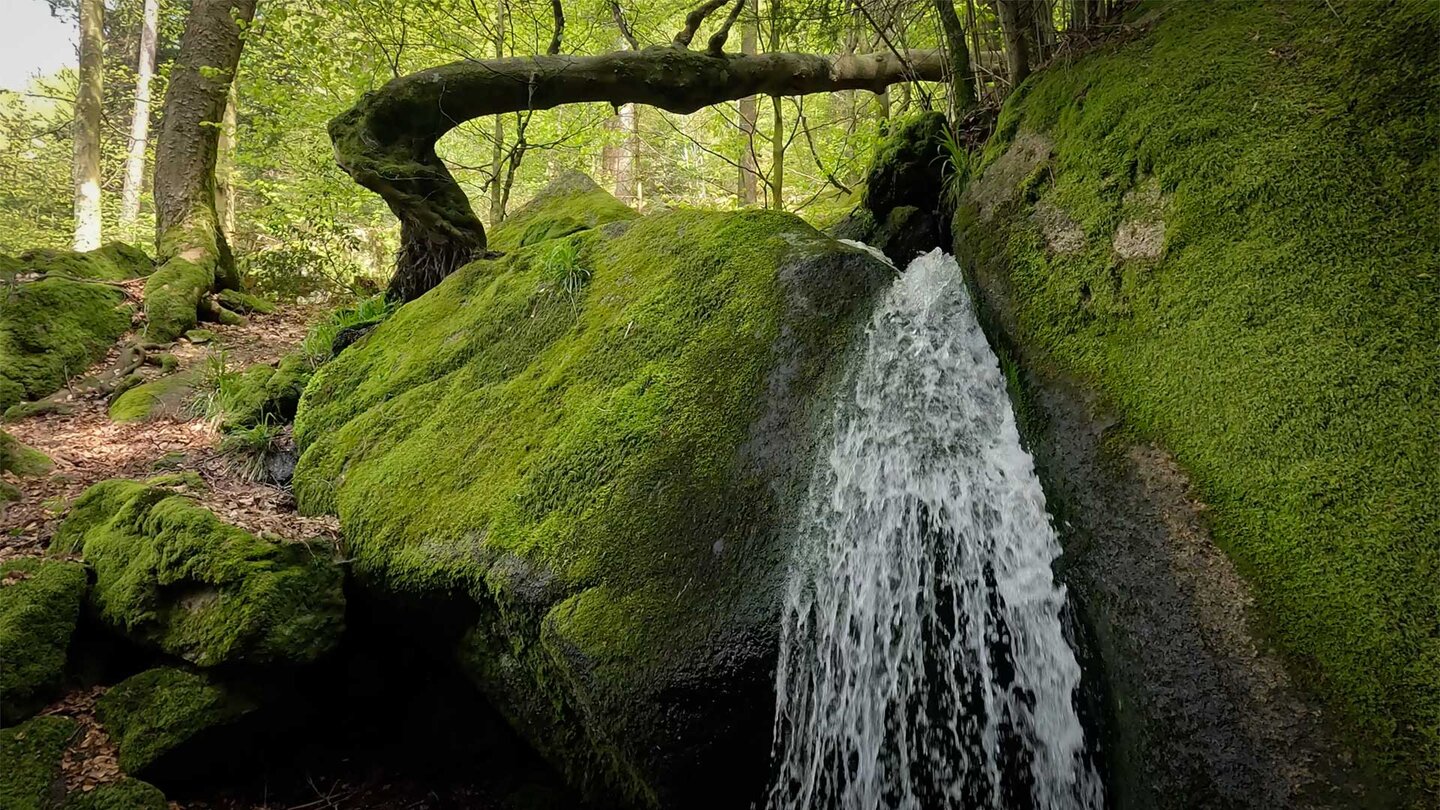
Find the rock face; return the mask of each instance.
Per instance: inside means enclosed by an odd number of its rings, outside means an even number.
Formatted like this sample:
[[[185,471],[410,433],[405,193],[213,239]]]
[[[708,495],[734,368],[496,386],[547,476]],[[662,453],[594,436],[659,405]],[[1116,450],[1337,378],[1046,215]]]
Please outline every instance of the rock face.
[[[338,512],[362,587],[413,599],[461,594],[477,607],[479,618],[455,644],[470,676],[521,733],[586,792],[635,806],[744,807],[763,787],[770,734],[779,589],[788,555],[786,527],[807,475],[822,394],[840,373],[844,348],[893,270],[782,213],[670,211],[641,219],[593,187],[578,218],[572,192],[543,196],[496,230],[494,244],[510,246],[504,258],[474,262],[395,314],[317,373],[301,402],[295,432],[302,451],[293,486],[303,510]]]
[[[0,256],[0,281],[8,290],[0,300],[0,412],[24,399],[38,399],[49,394],[102,358],[111,345],[130,328],[132,311],[121,288],[108,284],[147,275],[154,265],[141,250],[116,242],[87,253],[45,250],[34,251],[15,257]]]
[[[344,603],[341,572],[326,549],[262,539],[223,522],[175,488],[133,481],[113,480],[94,485],[79,498],[52,543],[52,551],[81,553],[96,572],[90,602],[101,620],[132,639],[201,666],[228,664],[305,664],[313,661],[337,645],[343,629]]]
[[[1008,101],[991,142],[977,159],[954,222],[956,254],[971,274],[993,343],[1006,350],[1015,398],[1067,543],[1062,572],[1093,632],[1093,652],[1110,694],[1108,750],[1121,807],[1380,807],[1432,797],[1440,787],[1440,663],[1434,642],[1440,598],[1432,573],[1440,568],[1437,367],[1440,194],[1415,178],[1436,166],[1419,133],[1437,125],[1434,106],[1417,102],[1440,91],[1435,16],[1395,6],[1372,18],[1289,14],[1276,5],[1227,3],[1166,8],[1145,36],[1037,74]],[[1347,68],[1383,52],[1388,68],[1346,81]],[[1274,90],[1270,104],[1254,107],[1256,82]],[[1277,62],[1272,47],[1304,56]],[[1323,125],[1305,110],[1332,110]]]
[[[9,724],[29,715],[42,706],[61,681],[67,658],[67,649],[78,620],[80,608],[87,589],[87,580],[84,568],[74,563],[26,558],[0,563],[0,719]]]

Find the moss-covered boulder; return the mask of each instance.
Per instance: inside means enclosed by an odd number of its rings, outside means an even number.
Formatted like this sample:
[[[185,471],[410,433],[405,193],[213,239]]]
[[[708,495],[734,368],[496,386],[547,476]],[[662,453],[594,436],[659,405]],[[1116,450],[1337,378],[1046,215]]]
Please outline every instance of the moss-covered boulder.
[[[547,240],[569,235],[610,222],[634,219],[638,214],[601,188],[589,177],[577,171],[569,171],[554,179],[528,203],[513,212],[490,232],[488,239],[490,248],[501,251],[508,251]]]
[[[1302,725],[1303,714],[1254,725],[1245,716],[1265,716],[1274,671],[1252,671],[1260,699],[1223,668],[1202,673],[1200,664],[1240,638],[1253,650],[1279,647],[1337,711],[1346,738],[1369,747],[1372,770],[1408,781],[1430,798],[1440,794],[1440,469],[1440,368],[1435,341],[1440,332],[1440,70],[1440,20],[1432,4],[1156,3],[1145,35],[1037,73],[1007,103],[954,221],[956,253],[974,273],[980,300],[1031,372],[1085,381],[1090,401],[1110,404],[1140,457],[1165,447],[1188,475],[1212,536],[1253,588],[1261,637],[1251,637],[1244,620],[1230,620],[1209,638],[1172,633],[1127,637],[1149,608],[1118,580],[1134,532],[1093,534],[1069,569],[1086,605],[1118,647],[1111,673],[1118,700],[1140,717],[1138,750],[1110,749],[1155,788],[1137,804],[1155,807],[1263,803],[1257,786],[1275,781],[1265,758],[1288,755],[1286,741],[1267,744],[1245,772],[1213,767],[1255,753],[1254,740]],[[1169,650],[1189,650],[1165,683],[1138,666]],[[1221,717],[1237,718],[1244,735],[1217,735]],[[1143,487],[1152,492],[1176,473],[1159,470]],[[1199,616],[1215,606],[1195,599],[1182,612]],[[1173,541],[1189,531],[1169,513]],[[1327,782],[1315,761],[1297,767]],[[1247,597],[1233,592],[1228,599],[1241,612]]]
[[[894,274],[884,263],[824,236],[794,216],[773,212],[710,213],[674,211],[634,220],[632,216],[555,239],[515,246],[503,259],[474,262],[392,315],[366,338],[317,371],[301,402],[295,430],[304,451],[293,482],[302,509],[339,513],[358,580],[371,589],[410,597],[468,593],[484,616],[461,643],[461,658],[473,677],[516,726],[578,785],[641,805],[742,807],[764,777],[786,518],[808,469],[812,418],[874,293]],[[568,211],[569,199],[541,199],[512,223],[548,221],[552,206]]]
[[[243,313],[272,314],[276,309],[273,303],[258,296],[238,290],[221,290],[216,296],[216,299],[221,306],[234,312]]]
[[[21,443],[4,430],[0,430],[0,474],[9,473],[21,478],[45,475],[53,468],[53,464],[47,456]],[[18,498],[20,492],[0,476],[0,504]]]
[[[41,707],[52,695],[64,673],[69,643],[76,626],[87,587],[87,577],[83,567],[75,563],[29,558],[19,558],[0,564],[0,721],[14,722]]]
[[[132,312],[122,289],[109,283],[143,276],[151,271],[152,262],[142,251],[116,242],[87,253],[47,250],[35,251],[16,257],[0,257],[0,283],[7,291],[0,299],[0,411],[26,399],[38,399],[49,394],[102,358],[111,345],[130,328]]]
[[[66,797],[62,810],[167,810],[169,805],[163,792],[151,784],[132,778],[124,778],[116,782],[100,785],[88,792],[73,792]]]
[[[95,484],[80,497],[53,539],[52,550],[81,553],[97,577],[89,599],[101,620],[131,638],[201,666],[228,664],[301,664],[313,661],[337,645],[343,626],[342,575],[329,550],[300,543],[282,543],[261,538],[223,522],[177,489],[155,483],[115,480]]]
[[[64,788],[61,770],[62,756],[77,732],[77,723],[69,718],[47,716],[32,719],[18,726],[0,729],[0,808],[7,810],[56,810],[64,801]]]
[[[208,758],[206,749],[223,752],[223,739],[227,728],[258,708],[255,702],[203,674],[175,668],[166,667],[148,670],[125,680],[106,691],[97,702],[97,715],[119,750],[119,764],[126,773],[145,775],[152,772],[163,774],[176,772],[173,763],[203,761]]]
[[[201,375],[193,371],[169,374],[129,387],[111,402],[108,413],[111,420],[118,423],[150,421],[157,419],[176,419],[184,417],[201,383]]]
[[[267,421],[288,422],[295,416],[299,401],[313,371],[311,364],[299,353],[291,353],[274,364],[257,364],[236,375],[234,382],[224,392],[219,406],[222,412],[222,428],[228,430],[254,427]]]
[[[948,246],[949,227],[945,217],[947,200],[944,191],[951,168],[946,143],[948,123],[939,112],[925,112],[894,123],[882,140],[866,172],[860,204],[848,215],[826,230],[834,236],[864,242],[880,250],[899,266],[905,266],[916,256],[940,246]]]

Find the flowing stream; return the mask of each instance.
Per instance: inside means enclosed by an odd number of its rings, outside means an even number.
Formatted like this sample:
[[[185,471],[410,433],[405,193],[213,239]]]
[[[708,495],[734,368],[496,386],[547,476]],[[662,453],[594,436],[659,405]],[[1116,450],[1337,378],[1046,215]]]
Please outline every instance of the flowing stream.
[[[937,250],[917,259],[897,279],[871,319],[862,355],[836,408],[829,452],[819,457],[786,598],[777,681],[776,776],[767,801],[771,810],[937,810],[945,808],[1101,808],[1102,792],[1075,705],[1081,672],[1059,618],[1066,593],[1052,578],[1051,565],[1060,551],[1031,458],[1022,447],[998,362],[979,326],[955,259]]]

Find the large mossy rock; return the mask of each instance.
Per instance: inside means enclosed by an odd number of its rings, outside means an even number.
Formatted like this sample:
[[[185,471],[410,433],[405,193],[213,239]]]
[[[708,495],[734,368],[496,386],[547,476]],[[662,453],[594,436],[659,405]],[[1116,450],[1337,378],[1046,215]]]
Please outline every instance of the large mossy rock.
[[[956,253],[973,276],[997,344],[1014,346],[1028,376],[1038,381],[1037,413],[1055,423],[1076,380],[1084,382],[1078,412],[1112,409],[1108,425],[1083,424],[1036,453],[1044,468],[1049,455],[1076,538],[1066,572],[1102,638],[1114,698],[1129,718],[1110,758],[1128,772],[1132,804],[1155,807],[1310,805],[1295,786],[1338,787],[1313,749],[1322,722],[1283,699],[1284,668],[1257,652],[1278,648],[1335,711],[1325,717],[1370,754],[1361,761],[1432,799],[1440,795],[1440,366],[1440,157],[1435,138],[1440,129],[1440,18],[1431,4],[1154,3],[1145,34],[1036,74],[1008,100],[954,220]],[[1098,478],[1068,475],[1077,440],[1101,431],[1109,468],[1134,470],[1121,498],[1106,501]],[[1207,593],[1231,560],[1245,587]],[[1157,445],[1171,453],[1187,477],[1158,457]]]
[[[77,732],[77,723],[69,718],[47,716],[32,719],[18,726],[0,729],[0,807],[4,810],[56,810],[64,801],[64,789],[61,766],[64,753]]]
[[[59,684],[64,673],[69,643],[76,626],[87,587],[87,577],[84,568],[76,563],[30,558],[19,558],[0,564],[0,721],[12,723],[41,707]]]
[[[174,774],[197,762],[204,762],[226,754],[225,731],[259,707],[256,702],[200,673],[167,667],[148,670],[125,680],[106,691],[97,702],[97,715],[119,750],[119,764],[125,772],[144,776]]]
[[[154,265],[144,251],[119,243],[112,243],[87,253],[47,250],[33,251],[17,257],[0,256],[0,285],[6,288],[0,299],[0,412],[24,399],[38,399],[49,394],[102,358],[113,343],[130,328],[133,308],[127,305],[124,291],[108,283],[147,275]]]
[[[266,540],[228,524],[175,489],[136,481],[112,480],[93,485],[78,500],[57,533],[51,550],[81,553],[97,577],[89,599],[103,622],[136,640],[201,666],[228,664],[302,664],[314,661],[337,644],[343,629],[344,605],[341,571],[327,548]]]
[[[303,453],[293,483],[302,509],[339,513],[358,581],[371,590],[409,596],[469,595],[483,616],[459,645],[465,667],[514,725],[580,787],[644,806],[745,806],[765,777],[770,734],[779,590],[788,553],[786,523],[807,478],[823,392],[841,374],[845,349],[892,270],[867,254],[827,238],[794,216],[773,212],[712,213],[673,211],[631,221],[632,217],[512,249],[503,259],[474,262],[395,314],[317,373],[302,399],[295,430]],[[544,222],[572,201],[543,197],[513,223]]]
[[[946,145],[947,123],[942,114],[932,111],[915,115],[892,124],[877,149],[866,172],[860,204],[848,215],[826,230],[835,237],[860,241],[880,250],[898,266],[904,267],[917,256],[938,247],[948,247],[949,229],[946,214],[945,184],[952,169]]]
[[[501,251],[509,251],[547,240],[569,235],[607,223],[635,219],[638,214],[601,188],[589,177],[577,171],[569,171],[553,180],[529,202],[510,214],[489,233],[488,238],[490,248]]]
[[[21,443],[4,430],[0,430],[0,473],[8,473],[21,478],[40,476],[49,473],[53,467],[53,462],[42,453]],[[21,493],[14,485],[0,477],[0,511],[6,502],[19,499]]]

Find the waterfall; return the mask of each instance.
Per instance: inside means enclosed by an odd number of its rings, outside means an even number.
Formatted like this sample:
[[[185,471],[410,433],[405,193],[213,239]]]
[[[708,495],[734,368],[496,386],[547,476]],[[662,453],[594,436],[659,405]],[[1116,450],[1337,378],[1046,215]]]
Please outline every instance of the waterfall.
[[[955,260],[938,250],[917,258],[895,282],[868,325],[866,343],[836,408],[828,453],[819,454],[785,600],[777,688],[775,776],[767,801],[771,810],[931,810],[946,808],[1101,808],[1104,800],[1074,703],[1082,672],[1063,632],[1060,614],[1066,593],[1050,572],[1060,549],[1029,454],[1022,448],[997,358],[986,343]]]

